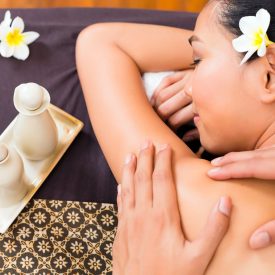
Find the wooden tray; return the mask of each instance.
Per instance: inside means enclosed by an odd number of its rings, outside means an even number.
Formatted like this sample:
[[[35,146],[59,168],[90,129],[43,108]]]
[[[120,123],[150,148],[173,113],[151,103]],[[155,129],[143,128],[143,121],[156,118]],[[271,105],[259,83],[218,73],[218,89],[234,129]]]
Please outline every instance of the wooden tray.
[[[0,206],[0,233],[4,233],[16,218],[26,205],[45,180],[61,158],[83,127],[84,124],[79,120],[54,105],[50,104],[48,108],[56,124],[58,131],[58,144],[54,153],[46,159],[39,161],[31,161],[26,159],[18,152],[23,160],[25,176],[24,179],[29,186],[29,190],[23,199],[16,204],[9,207],[1,208]],[[0,142],[4,143],[10,147],[15,146],[12,138],[14,125],[16,120],[16,117],[0,136]]]

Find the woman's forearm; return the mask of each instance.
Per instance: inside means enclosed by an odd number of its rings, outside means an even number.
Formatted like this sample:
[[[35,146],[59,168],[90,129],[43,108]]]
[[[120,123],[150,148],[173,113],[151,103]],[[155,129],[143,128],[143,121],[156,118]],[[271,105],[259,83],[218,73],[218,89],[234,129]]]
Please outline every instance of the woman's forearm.
[[[188,41],[193,32],[188,30],[172,27],[158,25],[133,23],[111,22],[95,24],[87,28],[85,31],[95,33],[102,38],[100,39],[112,41],[121,49],[131,57],[137,65],[141,72],[151,71],[182,70],[188,68],[193,61],[192,56],[192,48]]]
[[[130,152],[138,153],[139,145],[146,137],[154,141],[156,145],[165,143],[169,143],[172,148],[183,148],[175,153],[175,159],[184,156],[193,157],[193,153],[183,143],[159,118],[150,105],[146,97],[139,70],[148,68],[144,62],[142,69],[137,64],[138,59],[134,60],[126,51],[116,44],[112,36],[106,36],[106,31],[99,28],[94,30],[85,30],[80,36],[77,43],[77,67],[84,94],[93,128],[104,154],[117,180],[120,181],[123,162],[126,154]],[[164,66],[159,69],[165,69]]]

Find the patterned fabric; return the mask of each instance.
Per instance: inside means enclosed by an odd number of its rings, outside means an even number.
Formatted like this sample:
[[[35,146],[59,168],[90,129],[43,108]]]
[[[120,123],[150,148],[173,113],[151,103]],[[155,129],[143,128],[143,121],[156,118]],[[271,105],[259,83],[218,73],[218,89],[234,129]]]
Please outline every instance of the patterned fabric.
[[[112,274],[112,247],[117,225],[117,207],[115,204],[53,200],[32,200],[18,217],[16,221],[5,234],[0,235],[0,274],[51,274]]]

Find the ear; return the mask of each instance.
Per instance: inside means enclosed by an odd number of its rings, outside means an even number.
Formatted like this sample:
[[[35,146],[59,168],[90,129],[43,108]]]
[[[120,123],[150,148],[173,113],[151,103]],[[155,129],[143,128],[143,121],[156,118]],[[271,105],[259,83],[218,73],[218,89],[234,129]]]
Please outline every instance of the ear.
[[[265,103],[270,103],[275,102],[275,44],[273,44],[268,47],[267,48],[266,59],[268,63],[268,66],[266,72],[266,77],[265,82],[266,80],[266,84],[265,88],[266,88],[265,92],[262,96],[262,101]]]

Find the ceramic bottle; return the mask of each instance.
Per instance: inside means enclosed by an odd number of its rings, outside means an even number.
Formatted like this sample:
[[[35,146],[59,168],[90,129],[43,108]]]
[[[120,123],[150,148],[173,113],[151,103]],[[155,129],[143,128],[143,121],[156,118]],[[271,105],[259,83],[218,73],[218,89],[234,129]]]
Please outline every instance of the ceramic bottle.
[[[16,147],[25,158],[31,160],[41,160],[50,156],[55,150],[58,143],[58,133],[56,125],[50,113],[47,108],[50,103],[50,96],[47,90],[41,86],[35,83],[25,83],[16,87],[14,94],[14,104],[19,113],[16,120],[13,130],[13,137]]]
[[[1,142],[0,147],[0,207],[8,207],[20,201],[24,197],[28,190],[28,185],[24,181],[24,167],[22,159],[14,147],[9,147]]]

